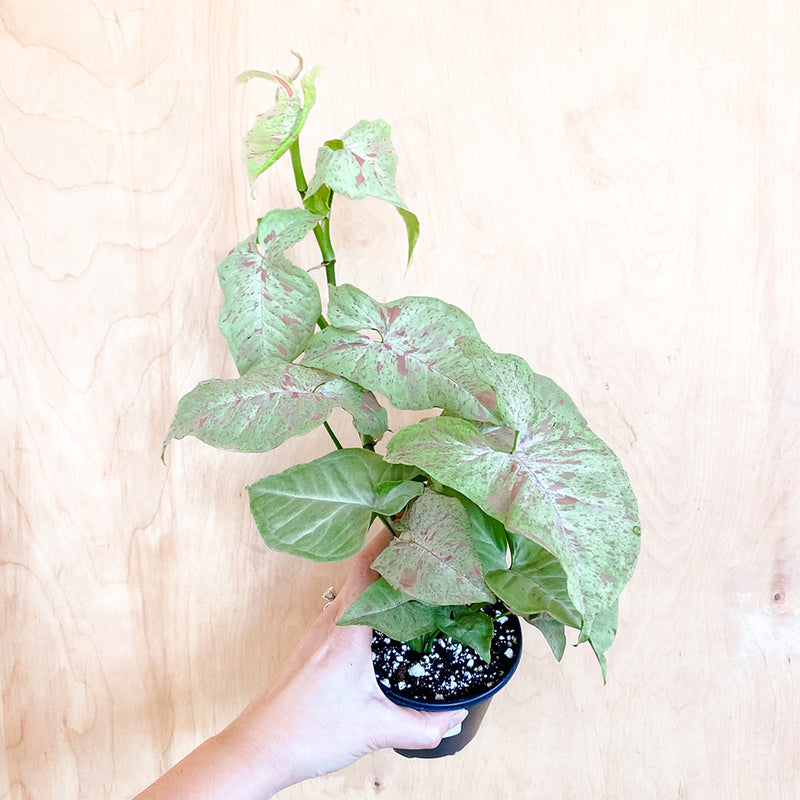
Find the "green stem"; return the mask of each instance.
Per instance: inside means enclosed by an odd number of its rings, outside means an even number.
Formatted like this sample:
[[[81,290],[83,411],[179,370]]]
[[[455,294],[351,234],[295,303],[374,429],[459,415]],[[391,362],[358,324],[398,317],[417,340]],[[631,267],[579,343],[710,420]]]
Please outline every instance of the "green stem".
[[[375,514],[383,523],[388,529],[394,538],[399,537],[399,533],[394,527],[389,517],[381,514]]]
[[[303,200],[308,187],[303,171],[299,146],[299,138],[293,142],[290,148],[291,161],[297,190]]]
[[[330,236],[330,221],[329,216],[325,216],[314,228],[314,234],[319,246],[326,272],[326,280],[329,285],[336,285],[335,270],[335,263],[336,259]],[[301,199],[305,200],[308,186],[303,170],[298,138],[291,144],[290,151],[292,165],[296,187]]]
[[[328,433],[334,444],[336,449],[340,450],[344,448],[343,447],[334,433],[328,422],[327,421],[323,423],[324,427]]]

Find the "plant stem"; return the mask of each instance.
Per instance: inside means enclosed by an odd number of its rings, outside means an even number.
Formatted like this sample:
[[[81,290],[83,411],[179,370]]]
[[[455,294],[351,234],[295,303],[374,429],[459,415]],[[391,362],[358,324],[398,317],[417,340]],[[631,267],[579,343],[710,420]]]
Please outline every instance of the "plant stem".
[[[335,445],[336,449],[340,450],[344,448],[343,447],[338,439],[327,421],[324,421],[323,425]]]
[[[326,280],[329,285],[336,285],[335,270],[335,255],[330,237],[330,221],[329,216],[325,216],[315,227],[313,231],[321,252],[326,272]],[[299,136],[290,147],[290,153],[296,188],[302,199],[306,196],[308,185],[303,170],[299,146]]]
[[[330,219],[326,215],[318,224],[314,229],[314,234],[320,248],[326,272],[326,280],[329,285],[336,285],[335,270],[335,262],[336,260],[330,237]]]
[[[290,148],[291,161],[297,190],[303,200],[308,187],[303,171],[299,146],[299,138],[293,142]]]
[[[389,517],[381,514],[375,514],[383,523],[388,529],[394,538],[399,538],[399,533],[394,527]]]

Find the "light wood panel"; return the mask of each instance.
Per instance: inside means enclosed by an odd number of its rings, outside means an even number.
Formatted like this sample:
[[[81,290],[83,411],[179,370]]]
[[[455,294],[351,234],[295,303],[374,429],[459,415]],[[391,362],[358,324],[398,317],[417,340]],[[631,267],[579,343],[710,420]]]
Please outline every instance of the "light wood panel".
[[[221,454],[191,440],[171,445],[166,468],[157,458],[177,397],[204,377],[234,374],[215,320],[221,303],[214,266],[269,206],[293,203],[288,165],[274,171],[249,198],[238,145],[250,117],[270,101],[269,89],[233,87],[233,76],[248,67],[292,69],[291,47],[326,68],[302,145],[309,165],[317,145],[363,118],[386,118],[401,156],[399,189],[424,227],[414,268],[403,274],[403,229],[395,212],[375,204],[340,203],[335,232],[341,275],[383,298],[430,293],[465,307],[494,348],[518,352],[572,393],[593,426],[621,454],[641,501],[644,552],[624,600],[606,688],[583,647],[557,665],[531,629],[520,674],[495,702],[475,745],[463,755],[437,763],[411,763],[387,752],[284,793],[285,798],[440,797],[673,798],[796,797],[800,662],[800,547],[797,537],[800,391],[800,99],[800,14],[794,2],[454,2],[172,2],[5,0],[0,4],[0,419],[0,598],[3,754],[0,758],[0,797],[118,798],[132,795],[232,717],[271,676],[345,566],[310,566],[264,550],[249,520],[243,487],[254,479],[327,449],[317,433],[262,457]]]

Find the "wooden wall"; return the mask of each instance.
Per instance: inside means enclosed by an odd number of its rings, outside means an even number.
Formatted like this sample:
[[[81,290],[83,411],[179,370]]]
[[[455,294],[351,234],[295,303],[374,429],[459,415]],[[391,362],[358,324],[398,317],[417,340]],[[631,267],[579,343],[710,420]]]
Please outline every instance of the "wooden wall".
[[[252,200],[240,162],[240,139],[253,114],[271,104],[272,88],[232,83],[244,68],[292,70],[291,48],[325,69],[302,147],[309,169],[318,144],[363,118],[386,118],[401,156],[398,190],[421,220],[422,234],[413,270],[404,274],[402,224],[393,209],[372,202],[338,204],[334,231],[341,280],[355,280],[380,299],[430,293],[465,307],[494,348],[519,353],[570,391],[593,426],[619,452],[641,501],[643,550],[636,574],[625,594],[606,688],[587,648],[569,649],[560,666],[531,628],[520,673],[492,707],[477,742],[462,757],[414,764],[388,751],[284,793],[285,798],[793,798],[799,796],[798,723],[800,716],[800,423],[800,11],[794,0],[732,0],[728,3],[548,0],[323,0],[213,2],[117,0],[0,0],[0,677],[2,688],[0,795],[4,798],[124,798],[134,794],[203,739],[223,727],[273,674],[346,566],[315,566],[267,552],[251,524],[243,487],[252,480],[327,450],[324,434],[312,434],[264,456],[222,454],[191,439],[172,444],[165,468],[158,453],[177,398],[202,378],[235,373],[215,321],[221,304],[215,264],[270,206],[295,204],[288,161],[264,178]],[[319,257],[301,247],[297,257],[309,267]]]

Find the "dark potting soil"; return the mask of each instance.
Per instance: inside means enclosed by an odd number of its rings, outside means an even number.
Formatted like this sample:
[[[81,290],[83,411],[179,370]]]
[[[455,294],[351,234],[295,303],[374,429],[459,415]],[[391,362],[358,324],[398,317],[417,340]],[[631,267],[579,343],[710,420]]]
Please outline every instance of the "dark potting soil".
[[[516,629],[506,614],[494,619],[494,636],[491,647],[491,661],[488,665],[473,649],[447,637],[439,637],[434,643],[429,653],[418,652],[405,643],[394,640],[377,631],[373,631],[372,652],[374,670],[379,683],[405,698],[428,702],[453,702],[476,696],[493,687],[507,674],[513,663],[520,644]]]

